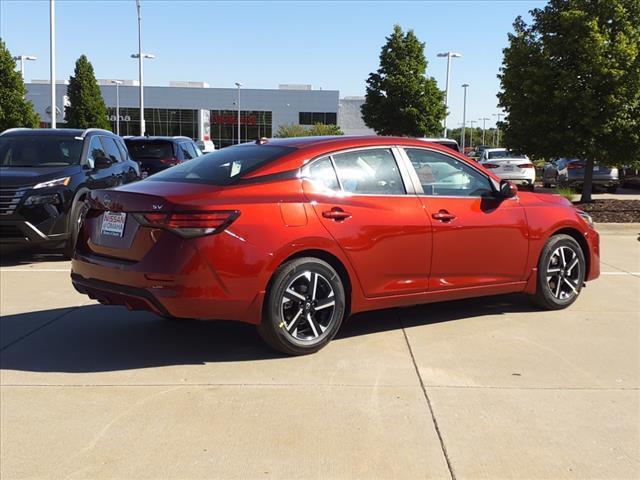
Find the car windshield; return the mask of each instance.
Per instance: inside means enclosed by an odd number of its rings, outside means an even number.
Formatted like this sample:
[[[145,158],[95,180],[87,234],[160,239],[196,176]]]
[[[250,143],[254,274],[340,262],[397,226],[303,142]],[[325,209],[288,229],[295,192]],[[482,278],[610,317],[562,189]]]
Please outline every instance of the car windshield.
[[[131,156],[135,160],[157,160],[175,157],[172,142],[164,140],[126,140],[125,142]]]
[[[228,185],[234,183],[244,174],[283,156],[296,149],[292,147],[276,146],[249,144],[243,144],[222,149],[210,153],[155,174],[145,181],[171,181],[201,183],[217,185]]]
[[[45,136],[36,134],[31,136],[6,136],[0,137],[0,167],[43,167],[66,166],[80,163],[83,140],[72,136]]]
[[[523,160],[527,156],[518,152],[506,150],[501,150],[497,151],[489,151],[486,156],[490,159],[511,158],[522,158]]]

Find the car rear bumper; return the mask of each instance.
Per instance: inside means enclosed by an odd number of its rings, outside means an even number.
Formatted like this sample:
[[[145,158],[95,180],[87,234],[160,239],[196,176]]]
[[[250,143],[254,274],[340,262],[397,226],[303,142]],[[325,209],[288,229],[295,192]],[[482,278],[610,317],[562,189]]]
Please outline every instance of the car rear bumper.
[[[182,273],[172,273],[166,270],[151,269],[145,262],[134,262],[109,258],[76,251],[72,264],[71,280],[77,291],[108,305],[121,305],[131,310],[144,310],[153,312],[161,316],[179,318],[234,320],[252,323],[259,323],[264,291],[254,291],[248,296],[238,295],[228,289],[219,276],[212,272],[208,266],[191,264],[191,269]],[[172,262],[164,262],[165,266]]]

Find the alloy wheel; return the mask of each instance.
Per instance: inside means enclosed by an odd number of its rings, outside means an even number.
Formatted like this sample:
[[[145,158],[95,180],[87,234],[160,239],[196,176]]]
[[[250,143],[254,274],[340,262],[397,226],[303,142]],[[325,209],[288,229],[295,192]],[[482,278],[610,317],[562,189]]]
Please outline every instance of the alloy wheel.
[[[554,250],[549,259],[546,271],[547,286],[554,297],[563,301],[569,300],[573,297],[578,295],[580,287],[579,283],[581,277],[579,256],[573,248],[566,246],[560,246]]]
[[[335,313],[336,305],[334,291],[329,281],[321,274],[311,271],[305,271],[291,280],[284,291],[281,308],[281,316],[282,326],[290,336],[300,341],[315,341],[324,334],[335,320]]]

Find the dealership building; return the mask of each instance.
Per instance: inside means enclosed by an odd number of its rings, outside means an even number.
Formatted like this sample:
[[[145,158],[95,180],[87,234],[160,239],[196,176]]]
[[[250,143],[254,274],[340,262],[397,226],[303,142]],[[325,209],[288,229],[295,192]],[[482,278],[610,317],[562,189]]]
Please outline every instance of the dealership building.
[[[360,113],[361,97],[348,97],[341,99],[337,90],[313,89],[311,85],[280,85],[278,89],[255,89],[241,88],[240,93],[240,142],[275,136],[281,125],[297,124],[307,126],[317,123],[339,125],[346,135],[373,134],[363,123]],[[205,82],[170,82],[168,86],[144,86],[144,95],[146,132],[150,135],[180,135],[202,140],[211,139],[218,149],[238,142],[238,88],[211,88]],[[112,130],[116,132],[116,102],[119,106],[120,135],[136,135],[140,134],[139,99],[138,81],[123,81],[117,88],[112,80],[97,80],[107,107]],[[27,84],[27,99],[32,102],[45,127],[50,125],[51,117],[49,81],[35,81]],[[56,107],[58,127],[64,127],[64,106],[67,102],[66,81],[58,81]]]

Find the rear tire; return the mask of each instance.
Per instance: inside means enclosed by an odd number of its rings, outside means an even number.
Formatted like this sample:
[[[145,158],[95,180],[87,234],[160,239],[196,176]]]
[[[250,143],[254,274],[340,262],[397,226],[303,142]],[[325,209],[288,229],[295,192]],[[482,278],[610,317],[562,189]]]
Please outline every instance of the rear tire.
[[[327,263],[312,256],[289,261],[280,266],[274,274],[265,302],[262,321],[256,329],[262,338],[271,348],[290,355],[303,355],[313,353],[321,349],[336,335],[345,314],[346,299],[342,280],[336,271]]]
[[[615,194],[617,191],[618,187],[616,186],[611,186],[606,188],[606,192],[611,194]]]
[[[584,255],[580,246],[574,238],[564,234],[560,234],[551,237],[547,242],[540,255],[538,264],[536,293],[530,297],[535,305],[547,310],[557,310],[567,308],[577,299],[583,286],[586,270],[586,263]]]

